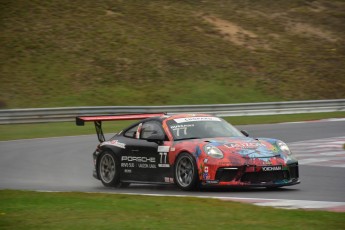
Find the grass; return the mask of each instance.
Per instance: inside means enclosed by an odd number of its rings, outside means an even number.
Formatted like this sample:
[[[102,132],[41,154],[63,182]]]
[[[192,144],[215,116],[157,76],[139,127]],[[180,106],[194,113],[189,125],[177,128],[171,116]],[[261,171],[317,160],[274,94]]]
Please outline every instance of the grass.
[[[89,134],[96,134],[93,123],[86,123],[85,126],[81,127],[76,126],[74,122],[60,122],[58,123],[48,123],[26,124],[22,124],[0,125],[0,141],[9,140],[33,138],[65,136]],[[345,112],[334,112],[332,113],[299,114],[283,115],[261,116],[252,116],[230,117],[224,118],[234,125],[257,124],[287,122],[313,120],[329,118],[345,118]],[[114,122],[106,122],[103,126],[104,133],[113,133],[117,132],[131,124],[133,121],[118,121]]]
[[[308,1],[304,0],[277,0],[273,3],[267,0],[247,1],[225,0],[203,1],[135,1],[85,0],[65,1],[19,1],[3,0],[0,17],[1,24],[0,47],[0,108],[55,107],[65,106],[120,105],[153,105],[202,104],[343,98],[345,97],[345,54],[343,45],[345,36],[344,25],[344,2],[340,0],[325,1],[321,0]],[[208,21],[204,17],[221,19],[228,23],[228,28],[239,28],[239,33],[232,38],[216,22]],[[247,36],[242,31],[249,31],[256,36]],[[233,41],[234,37],[238,40],[238,45]]]
[[[235,125],[259,124],[279,123],[284,122],[286,122],[310,121],[331,118],[345,118],[345,112],[333,112],[329,113],[316,113],[296,114],[276,115],[254,116],[229,117],[225,118],[226,120]]]
[[[345,213],[336,213],[319,211],[283,210],[233,202],[227,202],[214,199],[139,196],[129,195],[72,193],[47,193],[22,191],[2,190],[0,194],[0,229],[7,229],[134,229],[208,229],[212,226],[212,229],[266,229],[270,228],[289,229],[332,229],[343,229],[345,222]]]

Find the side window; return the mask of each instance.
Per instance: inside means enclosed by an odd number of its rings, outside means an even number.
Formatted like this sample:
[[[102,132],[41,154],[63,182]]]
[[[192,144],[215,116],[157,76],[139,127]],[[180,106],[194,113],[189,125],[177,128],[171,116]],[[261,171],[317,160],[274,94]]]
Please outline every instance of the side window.
[[[142,139],[146,139],[151,136],[157,134],[159,134],[165,136],[165,135],[162,128],[160,123],[156,121],[149,121],[145,123],[142,126],[140,133],[140,138]]]
[[[132,138],[136,138],[136,133],[139,126],[140,125],[137,125],[133,127],[128,130],[124,133],[124,136]]]

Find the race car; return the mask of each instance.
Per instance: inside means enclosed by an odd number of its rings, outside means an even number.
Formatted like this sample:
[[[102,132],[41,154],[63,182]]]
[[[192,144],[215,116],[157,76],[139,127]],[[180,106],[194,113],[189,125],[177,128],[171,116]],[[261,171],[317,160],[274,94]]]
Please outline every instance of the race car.
[[[105,116],[81,116],[76,118],[77,125],[82,125],[86,122],[94,122],[100,143],[93,154],[94,169],[93,176],[101,181],[104,186],[111,187],[127,186],[131,183],[147,183],[170,184],[175,183],[181,190],[192,190],[206,186],[267,187],[278,187],[294,185],[300,183],[299,177],[298,162],[291,153],[288,147],[283,141],[269,138],[251,138],[246,131],[240,131],[222,118],[207,114],[186,114],[168,115],[164,113],[156,114],[136,114]],[[102,129],[102,121],[111,121],[113,120],[140,120],[116,134],[108,140],[105,139]]]

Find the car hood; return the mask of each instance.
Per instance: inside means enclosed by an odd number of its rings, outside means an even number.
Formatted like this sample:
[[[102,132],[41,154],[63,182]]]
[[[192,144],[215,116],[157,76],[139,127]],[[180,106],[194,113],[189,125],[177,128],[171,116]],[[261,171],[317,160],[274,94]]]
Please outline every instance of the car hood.
[[[282,151],[280,149],[277,145],[278,140],[274,139],[262,138],[258,138],[256,139],[248,137],[235,137],[233,138],[208,138],[201,140],[207,145],[211,145],[216,147],[222,151],[226,155],[239,155],[245,158],[269,158],[281,155]]]

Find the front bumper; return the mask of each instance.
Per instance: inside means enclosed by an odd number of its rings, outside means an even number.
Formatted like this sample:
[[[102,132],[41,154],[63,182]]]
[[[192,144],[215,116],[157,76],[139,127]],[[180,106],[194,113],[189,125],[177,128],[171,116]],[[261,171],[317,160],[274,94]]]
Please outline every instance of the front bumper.
[[[210,178],[203,178],[202,185],[234,186],[237,187],[278,187],[295,185],[300,183],[299,174],[298,163],[295,163],[284,166],[272,166],[273,171],[267,171],[263,170],[266,166],[258,166],[248,165],[236,167],[233,166],[229,167],[220,167],[216,169],[215,175]]]

